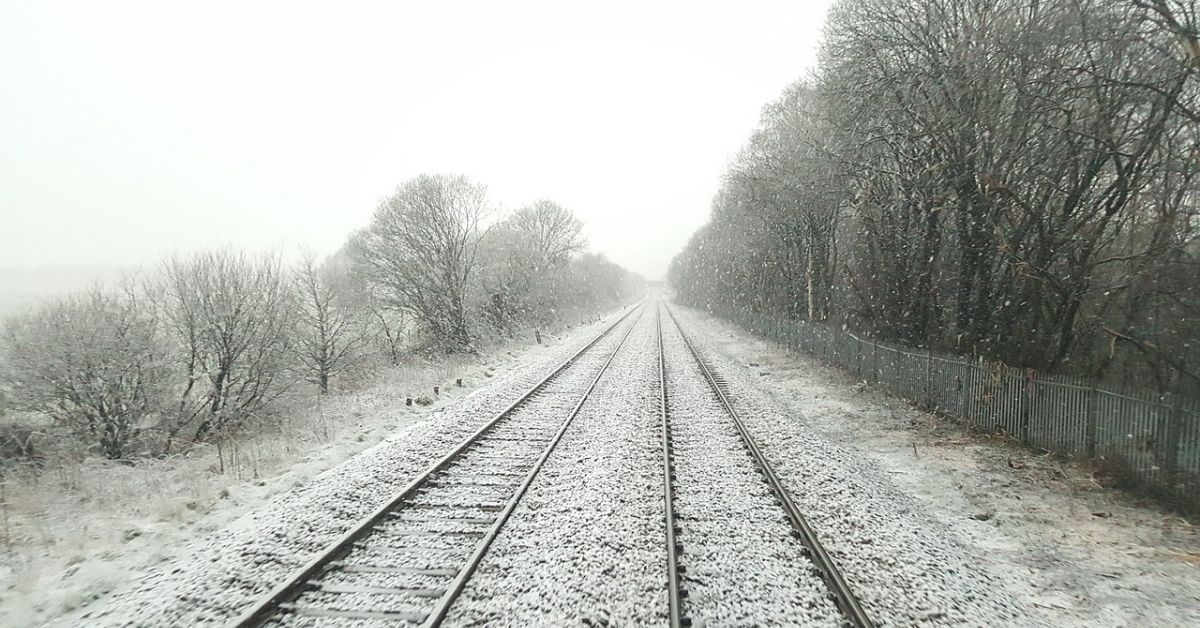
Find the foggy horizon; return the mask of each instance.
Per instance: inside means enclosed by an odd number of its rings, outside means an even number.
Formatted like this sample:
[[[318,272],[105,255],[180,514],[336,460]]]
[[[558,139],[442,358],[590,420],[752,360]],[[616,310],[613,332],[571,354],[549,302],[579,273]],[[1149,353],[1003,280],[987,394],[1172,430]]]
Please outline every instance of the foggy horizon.
[[[0,151],[0,210],[10,227],[0,238],[0,268],[23,271],[152,266],[165,256],[213,248],[275,251],[289,257],[302,247],[323,257],[337,250],[352,231],[366,226],[379,200],[419,173],[454,173],[487,186],[491,206],[508,212],[542,198],[557,202],[581,217],[590,249],[649,279],[661,279],[671,258],[706,219],[723,173],[758,123],[762,107],[811,70],[827,3],[763,2],[753,12],[730,4],[629,3],[571,7],[529,1],[497,7],[484,3],[378,6],[350,15],[328,8],[223,3],[178,9],[149,3],[102,7],[79,3],[17,6],[1,27],[0,76],[15,97],[0,103],[0,125],[7,143]]]

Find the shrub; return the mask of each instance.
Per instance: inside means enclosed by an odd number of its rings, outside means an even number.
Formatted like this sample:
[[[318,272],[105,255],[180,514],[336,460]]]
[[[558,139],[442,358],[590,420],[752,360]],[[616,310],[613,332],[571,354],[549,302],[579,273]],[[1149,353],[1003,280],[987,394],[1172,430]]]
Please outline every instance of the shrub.
[[[45,414],[111,459],[124,459],[140,423],[162,411],[170,371],[158,320],[144,298],[129,286],[117,292],[104,292],[98,288],[54,302],[33,313],[9,319],[5,327],[6,360],[4,366],[12,406],[17,409]]]

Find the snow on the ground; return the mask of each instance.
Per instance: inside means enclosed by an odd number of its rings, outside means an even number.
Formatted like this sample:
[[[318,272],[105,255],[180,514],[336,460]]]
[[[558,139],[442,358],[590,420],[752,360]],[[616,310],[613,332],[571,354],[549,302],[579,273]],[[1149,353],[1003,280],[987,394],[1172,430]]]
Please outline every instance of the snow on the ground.
[[[914,534],[924,542],[941,543],[969,560],[972,571],[986,573],[998,590],[1020,603],[1031,616],[1014,625],[1089,626],[1200,626],[1200,532],[1182,518],[1094,484],[1085,468],[1060,462],[1006,443],[970,434],[950,423],[855,382],[851,375],[702,314],[676,307],[682,322],[702,338],[705,353],[731,381],[735,401],[753,421],[760,445],[786,478],[820,532],[822,520],[835,521],[839,514],[826,507],[857,498],[847,487],[870,488],[899,508],[892,515],[928,522]],[[822,492],[805,499],[808,480],[836,474],[841,487],[821,488]],[[828,444],[816,460],[795,443]],[[858,534],[860,541],[879,543],[878,530],[865,529]],[[841,469],[853,470],[852,478],[841,474]]]
[[[675,310],[712,365],[730,381],[729,392],[758,442],[879,625],[1200,626],[1200,535],[1186,521],[1090,483],[1086,470],[974,435],[855,383],[849,376],[698,313]],[[221,623],[409,480],[600,330],[595,324],[551,347],[530,351],[524,364],[457,402],[438,402],[432,414],[403,407],[403,396],[371,401],[330,400],[329,415],[355,417],[368,441],[384,429],[394,430],[391,438],[311,480],[307,478],[355,445],[333,444],[278,478],[240,484],[210,513],[197,515],[189,527],[143,526],[117,554],[84,560],[63,582],[95,580],[95,592],[119,584],[118,591],[84,609],[57,618],[57,625],[156,626]],[[451,620],[549,624],[659,625],[665,622],[665,567],[655,350],[649,313],[549,460],[450,615]],[[784,578],[786,569],[763,569],[767,563],[805,564],[800,557],[758,551],[781,544],[744,545],[771,536],[769,521],[755,521],[757,495],[748,488],[720,500],[744,529],[725,543],[684,521],[685,559],[709,552],[688,571],[723,589],[736,608],[750,583],[756,596],[779,583],[755,581],[754,568]],[[673,384],[679,410],[703,420],[676,430],[682,515],[691,490],[708,482],[714,494],[743,479],[717,415],[701,411],[707,397],[694,381]],[[24,614],[33,599],[56,605],[64,594],[47,578],[10,584],[0,599],[1,625],[34,625],[46,612]],[[748,606],[709,617],[711,625],[763,619]],[[759,603],[784,598],[805,605],[797,596],[763,595]],[[717,563],[733,564],[735,577],[714,568]],[[682,355],[668,333],[669,357]]]
[[[462,518],[492,519],[483,509],[463,508],[461,504],[504,504],[512,497],[513,475],[527,472],[575,405],[575,400],[585,391],[619,339],[609,336],[491,429],[485,437],[410,498],[403,507],[361,539],[362,545],[339,560],[363,568],[409,568],[446,570],[441,574],[371,573],[335,570],[320,578],[323,586],[392,587],[399,582],[434,590],[444,590],[467,557],[475,550],[486,527],[464,522]],[[351,611],[366,611],[383,607],[392,612],[410,613],[414,617],[423,616],[434,610],[439,598],[369,591],[337,592],[316,589],[302,593],[295,602],[300,606]],[[312,619],[288,613],[272,626],[310,625]],[[464,532],[468,535],[430,535],[406,533],[414,530],[423,532],[444,531]]]
[[[665,521],[663,512],[660,425],[657,419],[657,350],[652,309],[646,312],[523,498],[446,618],[449,626],[490,625],[521,626],[609,625],[620,626],[663,625],[666,621]]]
[[[110,557],[109,568],[128,572],[126,579],[104,582],[117,591],[74,612],[51,618],[51,625],[126,626],[166,626],[220,624],[283,577],[377,505],[568,357],[613,320],[604,321],[578,328],[553,347],[539,347],[528,352],[523,363],[504,374],[493,371],[494,358],[485,372],[487,385],[451,403],[436,403],[428,414],[404,406],[403,396],[393,398],[382,385],[388,403],[370,404],[366,408],[389,435],[386,440],[310,480],[305,476],[330,458],[326,451],[313,451],[309,460],[298,463],[298,471],[264,482],[264,486],[246,485],[244,496],[218,508],[191,528],[139,538],[139,553],[125,551]],[[5,620],[33,626],[40,616],[9,614]],[[15,597],[26,608],[26,596],[35,597],[42,594],[19,590]]]
[[[670,318],[663,317],[664,350],[676,480],[674,504],[679,529],[681,589],[687,593],[680,610],[697,626],[767,625],[839,627],[843,620],[800,542],[792,536],[790,523],[744,446],[731,418],[718,400]]]

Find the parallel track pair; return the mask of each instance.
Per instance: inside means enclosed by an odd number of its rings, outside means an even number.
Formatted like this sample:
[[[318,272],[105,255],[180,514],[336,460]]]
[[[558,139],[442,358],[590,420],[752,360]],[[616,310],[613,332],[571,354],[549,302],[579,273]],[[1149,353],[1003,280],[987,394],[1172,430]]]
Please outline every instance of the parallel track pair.
[[[634,307],[436,463],[293,574],[231,624],[240,628],[271,624],[291,616],[353,620],[380,620],[439,627],[486,552],[637,324],[631,324],[562,420],[527,411],[534,403],[561,404],[561,396],[541,395],[586,354],[636,312],[639,319],[645,308]],[[670,309],[663,305],[719,402],[731,418],[751,458],[783,508],[795,532],[849,625],[859,628],[874,626],[833,562],[760,451],[724,391],[724,383],[704,361]],[[690,625],[683,609],[686,592],[678,560],[682,549],[673,501],[675,479],[666,363],[662,337],[662,313],[656,309],[668,579],[669,621],[672,628]]]

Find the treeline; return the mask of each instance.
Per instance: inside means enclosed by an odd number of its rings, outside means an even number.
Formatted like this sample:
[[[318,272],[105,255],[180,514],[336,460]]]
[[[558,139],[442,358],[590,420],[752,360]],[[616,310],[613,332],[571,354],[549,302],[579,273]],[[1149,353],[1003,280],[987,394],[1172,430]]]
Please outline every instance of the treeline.
[[[1200,250],[1196,176],[1200,163],[1200,106],[1196,77],[1200,67],[1196,0],[855,0],[837,2],[829,12],[816,76],[792,86],[764,111],[760,126],[730,169],[713,205],[711,219],[674,261],[669,276],[681,299],[701,307],[730,302],[810,321],[831,320],[903,344],[991,358],[1019,367],[1133,381],[1163,390],[1200,394]]]
[[[58,300],[5,321],[0,349],[0,398],[9,410],[50,417],[55,427],[84,447],[111,459],[176,452],[254,429],[271,410],[272,402],[304,382],[325,394],[345,372],[398,363],[413,352],[474,352],[489,336],[510,335],[521,326],[554,325],[632,300],[642,288],[641,279],[586,248],[580,220],[560,205],[544,200],[502,217],[494,215],[483,187],[462,177],[438,175],[413,178],[380,203],[369,226],[352,235],[344,248],[321,264],[310,256],[288,266],[279,257],[220,250],[170,258],[147,276],[129,277],[118,287],[99,287]]]

